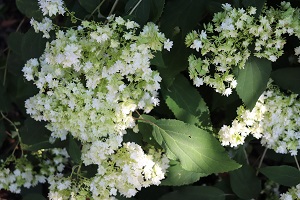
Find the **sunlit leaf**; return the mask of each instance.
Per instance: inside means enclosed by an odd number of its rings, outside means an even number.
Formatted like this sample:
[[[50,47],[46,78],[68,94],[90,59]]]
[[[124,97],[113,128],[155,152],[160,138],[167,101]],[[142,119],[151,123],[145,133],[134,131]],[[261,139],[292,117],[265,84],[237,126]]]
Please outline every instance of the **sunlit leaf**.
[[[206,176],[206,174],[198,173],[190,171],[184,170],[181,166],[179,162],[175,161],[171,161],[170,164],[170,166],[166,175],[166,179],[162,180],[161,184],[159,185],[172,186],[179,186],[191,184],[198,181],[200,178]]]
[[[153,126],[153,135],[156,141],[165,149],[167,156],[171,159],[175,160],[179,160],[183,169],[190,171],[206,174],[208,175],[213,173],[217,173],[229,171],[239,168],[241,166],[229,158],[224,148],[220,144],[212,135],[205,131],[193,125],[187,124],[181,121],[175,120],[168,120],[164,119],[158,120],[153,120],[152,118],[148,118],[144,115],[145,121]]]
[[[168,88],[163,88],[162,93],[167,105],[174,114],[176,118],[187,123],[197,125],[202,127],[210,125],[210,118],[209,111],[204,101],[195,87],[192,86],[184,76],[178,75],[171,86]]]

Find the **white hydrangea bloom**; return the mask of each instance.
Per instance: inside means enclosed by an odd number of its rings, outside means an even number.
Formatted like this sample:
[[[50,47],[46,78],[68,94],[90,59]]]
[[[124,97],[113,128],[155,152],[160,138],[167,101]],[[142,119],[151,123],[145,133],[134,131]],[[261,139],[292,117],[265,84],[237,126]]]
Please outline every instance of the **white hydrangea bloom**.
[[[173,43],[160,33],[157,26],[151,22],[145,25],[139,35],[136,30],[139,25],[132,21],[111,16],[106,24],[83,21],[79,29],[56,30],[56,39],[46,44],[46,48],[40,59],[30,59],[23,68],[24,75],[27,80],[32,80],[39,90],[38,94],[26,100],[25,105],[27,111],[35,120],[48,122],[46,127],[52,132],[51,137],[52,143],[56,137],[65,140],[68,133],[82,142],[82,160],[85,165],[95,164],[99,166],[96,176],[93,180],[82,180],[85,186],[83,190],[92,194],[93,199],[113,199],[118,192],[128,197],[133,196],[142,188],[153,184],[157,185],[164,177],[169,161],[162,153],[149,149],[147,156],[139,145],[132,143],[122,144],[123,136],[128,128],[132,128],[136,126],[132,113],[139,109],[147,113],[159,104],[158,93],[160,86],[161,78],[158,72],[153,70],[150,66],[150,60],[154,57],[153,52],[160,51],[164,48],[170,50]],[[71,189],[80,188],[78,184],[72,180],[58,175],[51,177],[49,199],[66,195],[71,198]],[[59,172],[63,172],[64,166],[59,165],[54,169]],[[79,190],[74,190],[73,198],[79,195]]]
[[[33,27],[36,33],[41,32],[43,33],[43,37],[46,38],[50,38],[49,32],[54,29],[52,22],[52,20],[46,17],[44,18],[43,18],[42,22],[39,22],[35,20],[32,18],[30,21],[31,26]]]
[[[280,195],[280,200],[295,200],[300,199],[300,184],[296,185],[296,186],[289,189],[288,192],[281,194]]]
[[[256,12],[256,8],[250,7],[245,10],[242,8],[233,8],[230,4],[226,3],[222,7],[225,11],[215,13],[212,22],[204,25],[204,29],[200,33],[193,31],[186,36],[186,45],[192,49],[195,49],[198,53],[189,56],[189,71],[190,77],[198,88],[203,84],[198,84],[197,78],[202,78],[204,83],[214,88],[216,92],[223,94],[221,95],[229,96],[237,83],[234,79],[234,75],[233,71],[236,67],[243,69],[247,61],[251,54],[259,58],[266,58],[274,63],[283,53],[283,48],[286,41],[284,34],[294,35],[300,39],[300,10],[297,8],[292,8],[290,4],[286,3],[282,3],[279,9],[265,7],[258,18],[254,16]],[[249,45],[255,46],[253,52],[250,52]],[[296,47],[296,56],[299,51]]]
[[[38,3],[41,10],[44,16],[47,15],[51,17],[51,16],[55,16],[55,15],[59,14],[63,15],[65,12],[64,5],[62,0],[38,0]]]
[[[242,106],[237,109],[237,118],[233,121],[231,126],[224,125],[219,132],[219,138],[223,146],[230,145],[232,148],[244,143],[245,138],[251,133],[256,138],[261,138],[262,145],[274,150],[278,153],[296,155],[298,150],[300,147],[300,125],[299,127],[300,118],[298,114],[300,110],[300,102],[297,98],[298,95],[294,94],[287,95],[281,92],[278,87],[274,86],[270,82],[267,90],[261,95],[252,111],[247,110]]]
[[[58,167],[63,168],[67,164],[69,155],[67,153],[65,149],[61,149],[55,148],[55,149],[43,151],[39,151],[38,155],[40,155],[35,158],[40,161],[38,165],[38,170],[34,167],[32,163],[24,156],[21,158],[17,159],[15,164],[15,168],[12,172],[9,168],[9,166],[13,161],[13,159],[9,161],[4,163],[0,162],[1,167],[0,168],[0,190],[3,189],[8,190],[13,193],[21,193],[21,187],[29,188],[35,186],[39,183],[44,183],[50,179],[48,178],[54,174],[59,173]],[[50,161],[49,156],[53,158]]]

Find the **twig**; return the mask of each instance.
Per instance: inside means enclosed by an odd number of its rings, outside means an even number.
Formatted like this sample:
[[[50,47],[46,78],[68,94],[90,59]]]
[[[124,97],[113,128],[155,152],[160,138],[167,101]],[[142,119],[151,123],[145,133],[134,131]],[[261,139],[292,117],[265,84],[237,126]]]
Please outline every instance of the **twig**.
[[[103,4],[105,1],[106,0],[102,0],[99,4],[92,12],[89,16],[88,18],[90,18],[98,9],[99,11],[99,9]]]
[[[296,156],[294,154],[294,158],[298,169],[300,172],[300,168],[299,163]]]
[[[114,4],[113,4],[112,8],[109,13],[108,16],[110,16],[114,11],[117,4],[119,0],[115,0]]]
[[[139,0],[137,3],[130,12],[129,15],[131,15],[141,2],[143,0]]]
[[[266,154],[268,148],[266,147],[264,150],[264,151],[261,158],[256,172],[256,177],[258,175],[260,167],[261,167],[263,160]]]

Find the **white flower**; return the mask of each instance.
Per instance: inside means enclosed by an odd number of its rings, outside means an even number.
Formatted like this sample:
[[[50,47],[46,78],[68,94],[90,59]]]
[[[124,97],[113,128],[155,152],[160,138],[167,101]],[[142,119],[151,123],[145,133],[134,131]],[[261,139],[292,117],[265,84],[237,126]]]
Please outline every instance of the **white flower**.
[[[300,55],[300,45],[299,47],[297,47],[293,50],[295,51],[295,55],[298,55],[296,56]]]
[[[198,77],[194,80],[194,84],[198,87],[201,87],[199,86],[203,85],[203,79]]]
[[[191,48],[196,49],[197,52],[199,52],[199,49],[202,48],[202,42],[199,40],[194,40],[193,44],[190,46]]]
[[[62,14],[62,16],[65,12],[65,10],[63,6],[63,1],[61,0],[38,0],[39,6],[44,16],[45,15],[49,15],[51,17],[53,15]]]
[[[169,52],[170,50],[171,49],[173,45],[173,41],[170,41],[168,38],[164,43],[164,49],[167,49]]]

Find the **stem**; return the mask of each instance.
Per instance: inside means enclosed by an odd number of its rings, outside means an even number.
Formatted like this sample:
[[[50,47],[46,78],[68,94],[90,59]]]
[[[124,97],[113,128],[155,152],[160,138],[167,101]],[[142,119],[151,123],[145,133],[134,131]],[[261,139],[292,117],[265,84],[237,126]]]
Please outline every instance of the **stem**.
[[[13,151],[13,155],[17,147],[21,144],[22,144],[22,141],[20,136],[19,131],[15,124],[1,112],[0,112],[3,119],[10,123],[14,128],[17,133],[18,141]],[[21,148],[21,156],[23,155],[23,151],[21,147],[20,150]]]
[[[5,65],[4,70],[3,81],[2,85],[3,84],[4,87],[6,82],[7,71],[8,59],[10,55],[11,50],[9,48],[8,52]],[[15,32],[18,32],[25,20],[25,18],[23,18],[21,22],[19,24]]]
[[[268,148],[266,147],[264,150],[264,151],[261,158],[256,172],[256,177],[258,175],[260,167],[261,167],[263,160],[266,154]]]
[[[114,4],[113,4],[112,8],[109,13],[108,16],[110,16],[114,11],[117,4],[119,0],[115,0]]]
[[[294,154],[294,158],[298,169],[300,172],[300,168],[299,163],[296,156]]]
[[[100,3],[93,11],[89,16],[88,18],[90,18],[96,11],[100,9],[101,5],[102,6],[105,1],[106,0],[102,0]]]
[[[133,8],[129,14],[130,15],[131,15],[141,2],[143,0],[139,0],[135,6]]]

